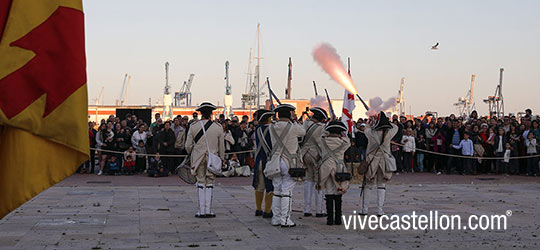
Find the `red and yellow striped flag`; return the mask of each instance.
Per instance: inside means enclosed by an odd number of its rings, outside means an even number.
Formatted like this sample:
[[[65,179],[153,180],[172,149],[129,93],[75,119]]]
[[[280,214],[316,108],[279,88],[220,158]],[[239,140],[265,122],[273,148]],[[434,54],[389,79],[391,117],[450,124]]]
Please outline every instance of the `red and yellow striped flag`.
[[[84,17],[81,0],[1,0],[0,5],[0,195],[0,218],[49,187],[74,173],[78,166],[88,159],[89,147],[87,120],[87,104],[86,66],[84,35]]]

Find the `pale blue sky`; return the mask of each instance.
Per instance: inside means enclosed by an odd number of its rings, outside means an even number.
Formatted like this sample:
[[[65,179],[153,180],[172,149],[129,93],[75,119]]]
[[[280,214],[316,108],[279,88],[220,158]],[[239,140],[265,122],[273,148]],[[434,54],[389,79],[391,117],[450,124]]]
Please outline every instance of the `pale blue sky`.
[[[504,94],[507,112],[517,112],[529,107],[539,112],[540,73],[540,1],[185,1],[85,0],[89,98],[92,104],[103,84],[105,104],[112,104],[119,98],[123,77],[126,72],[132,76],[128,104],[147,104],[150,96],[154,102],[162,96],[164,84],[164,62],[170,62],[170,82],[176,92],[191,73],[196,74],[192,89],[194,105],[206,100],[222,104],[225,89],[224,62],[230,60],[230,75],[235,106],[240,106],[240,95],[244,92],[250,46],[255,50],[257,22],[262,24],[262,77],[269,76],[276,93],[283,98],[286,84],[288,56],[293,58],[293,98],[309,98],[313,96],[312,81],[317,81],[319,89],[328,88],[331,97],[342,98],[344,89],[329,78],[312,59],[311,53],[314,46],[321,42],[328,42],[334,46],[344,61],[351,56],[353,80],[365,100],[378,95],[384,99],[397,94],[401,76],[406,77],[405,98],[416,116],[427,110],[437,111],[441,114],[456,113],[453,103],[468,91],[471,74],[476,74],[475,98],[477,109],[484,114],[488,106],[481,101],[495,91],[500,67],[504,67]],[[440,41],[440,51],[430,51],[430,45]]]

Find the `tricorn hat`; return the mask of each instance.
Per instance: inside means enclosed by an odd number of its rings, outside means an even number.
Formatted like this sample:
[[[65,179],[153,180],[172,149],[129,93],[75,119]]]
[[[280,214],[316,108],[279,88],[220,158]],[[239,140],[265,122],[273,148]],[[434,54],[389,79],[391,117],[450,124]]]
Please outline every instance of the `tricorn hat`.
[[[373,128],[375,130],[388,129],[392,128],[392,125],[386,115],[381,111],[379,114],[378,118]]]
[[[266,121],[267,119],[275,114],[275,112],[270,110],[262,109],[260,109],[256,111],[257,119],[257,121],[261,122],[262,121]]]
[[[314,118],[320,121],[324,121],[329,118],[328,117],[326,110],[320,107],[313,107],[315,108],[311,108],[310,111],[313,112],[314,115],[313,116]]]
[[[199,105],[199,107],[195,111],[204,112],[212,111],[218,108],[210,102],[204,102]]]
[[[343,122],[339,121],[331,121],[326,125],[325,130],[331,133],[340,133],[349,129],[347,127]]]
[[[276,107],[275,107],[273,111],[275,112],[286,111],[292,111],[296,110],[296,107],[292,106],[294,105],[288,104],[281,104]]]

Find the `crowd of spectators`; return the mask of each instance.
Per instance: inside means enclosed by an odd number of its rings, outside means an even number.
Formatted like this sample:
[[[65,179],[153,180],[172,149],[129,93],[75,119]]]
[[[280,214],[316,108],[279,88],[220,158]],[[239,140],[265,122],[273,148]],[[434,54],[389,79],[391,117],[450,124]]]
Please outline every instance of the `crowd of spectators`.
[[[538,144],[540,140],[540,117],[533,115],[529,108],[522,117],[511,116],[497,117],[479,117],[475,110],[467,117],[451,115],[447,117],[424,116],[420,118],[408,119],[404,116],[392,115],[392,121],[400,129],[392,140],[391,151],[396,160],[398,173],[409,172],[425,172],[453,174],[503,174],[539,176],[539,158],[535,156],[540,152]],[[173,119],[165,121],[156,113],[154,122],[149,125],[134,115],[127,115],[124,120],[111,115],[107,120],[103,119],[99,125],[89,121],[89,134],[91,147],[99,150],[90,150],[91,159],[77,171],[93,173],[95,168],[98,174],[125,174],[146,173],[149,177],[169,176],[182,161],[183,157],[166,157],[170,155],[187,155],[184,147],[187,131],[192,124],[199,121],[197,113],[193,113],[191,119],[187,116],[177,116]],[[253,167],[254,133],[258,121],[250,121],[248,116],[226,118],[222,113],[215,121],[223,126],[228,167],[225,172],[245,175],[246,166]],[[351,146],[344,155],[345,162],[358,163],[365,158],[368,141],[363,132],[366,127],[367,119],[359,119],[353,123],[353,132],[349,134],[351,141]],[[498,157],[498,159],[479,159],[473,157]],[[157,155],[154,157],[146,157],[145,154]],[[511,157],[530,156],[517,159]],[[243,168],[235,172],[233,168]]]
[[[88,122],[89,128],[90,147],[99,150],[91,150],[89,161],[79,168],[78,172],[116,175],[125,174],[145,173],[152,177],[168,176],[173,173],[176,167],[183,161],[183,157],[176,156],[188,154],[184,147],[188,129],[193,124],[199,121],[197,112],[194,112],[191,119],[187,116],[177,116],[171,120],[163,121],[159,113],[155,113],[154,122],[149,125],[134,115],[127,115],[124,120],[111,114],[108,119],[102,119],[99,125],[92,122]],[[228,176],[238,172],[245,176],[245,171],[234,171],[236,167],[245,169],[245,166],[251,166],[254,162],[251,151],[254,146],[254,139],[255,123],[249,121],[249,116],[243,116],[241,120],[235,116],[227,120],[222,113],[215,121],[222,125],[225,136],[226,160],[229,170],[233,170]],[[147,158],[146,154],[155,155]],[[174,154],[175,157],[167,157]]]
[[[532,116],[532,111],[527,109],[524,116],[518,118],[513,115],[508,115],[501,118],[485,116],[481,118],[475,110],[467,117],[459,117],[452,115],[445,117],[426,116],[421,118],[408,119],[403,116],[392,115],[392,122],[398,126],[399,130],[392,140],[391,151],[396,160],[398,173],[407,172],[427,172],[453,174],[494,174],[539,176],[539,158],[535,156],[540,152],[538,142],[540,138],[540,116]],[[345,161],[361,161],[366,155],[367,140],[363,132],[367,120],[359,119],[355,124],[354,136],[351,135],[355,149],[350,149],[345,156]],[[497,159],[480,159],[476,157],[497,157]],[[512,157],[521,157],[516,160]]]

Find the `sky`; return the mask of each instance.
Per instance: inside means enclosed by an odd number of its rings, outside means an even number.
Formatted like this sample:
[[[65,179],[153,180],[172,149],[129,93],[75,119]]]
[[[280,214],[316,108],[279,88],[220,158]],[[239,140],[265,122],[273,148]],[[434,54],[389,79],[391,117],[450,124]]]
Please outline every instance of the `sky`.
[[[193,1],[85,0],[84,2],[89,103],[93,104],[104,85],[103,104],[114,104],[119,97],[125,72],[131,75],[127,104],[148,104],[151,97],[153,104],[162,98],[165,84],[165,62],[170,62],[169,79],[173,91],[178,91],[191,73],[195,74],[192,87],[193,105],[206,101],[223,104],[225,89],[225,60],[230,62],[230,79],[235,107],[240,107],[240,95],[245,92],[250,48],[256,51],[257,23],[261,25],[261,79],[269,77],[272,87],[279,97],[284,98],[287,78],[288,57],[292,57],[293,67],[292,98],[307,99],[313,97],[312,81],[316,81],[320,90],[327,88],[332,98],[343,98],[344,89],[330,78],[313,60],[312,53],[314,47],[323,42],[333,45],[345,64],[347,56],[351,58],[351,75],[360,95],[366,100],[378,96],[384,99],[397,95],[401,77],[406,77],[404,96],[408,111],[417,116],[429,110],[444,115],[457,112],[454,102],[468,93],[472,73],[476,75],[474,98],[477,110],[482,114],[487,113],[489,107],[482,100],[494,94],[499,80],[499,68],[504,68],[503,91],[506,112],[518,112],[528,108],[540,112],[540,104],[537,100],[540,89],[540,1],[284,1]],[[429,49],[436,42],[440,43],[438,51]]]

